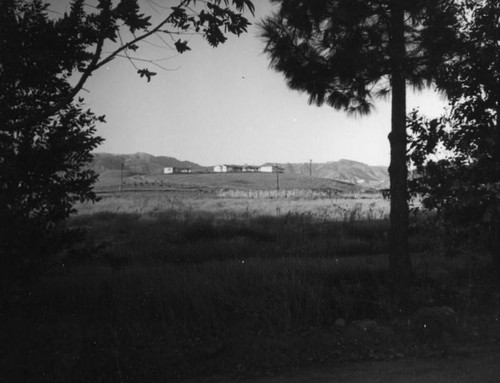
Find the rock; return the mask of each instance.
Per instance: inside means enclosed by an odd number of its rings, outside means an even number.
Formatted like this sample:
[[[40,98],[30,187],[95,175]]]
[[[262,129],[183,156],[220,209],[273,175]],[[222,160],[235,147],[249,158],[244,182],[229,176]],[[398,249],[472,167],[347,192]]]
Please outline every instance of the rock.
[[[377,326],[374,330],[377,335],[382,336],[385,338],[390,338],[394,336],[395,334],[394,330],[390,327],[386,326]]]
[[[437,268],[428,271],[428,279],[439,285],[444,287],[452,285],[454,280],[453,277],[449,271],[441,268]]]
[[[346,325],[346,323],[345,319],[341,318],[337,318],[334,323],[335,326],[340,328],[344,328]]]
[[[455,311],[450,307],[445,306],[439,307],[430,307],[421,309],[414,313],[411,320],[413,329],[420,338],[425,341],[436,341],[440,342],[446,338],[451,334],[456,333],[457,327],[457,320]]]
[[[352,322],[352,326],[355,328],[365,331],[373,330],[377,328],[378,328],[378,323],[374,320],[366,319],[362,319],[364,320],[357,320]]]

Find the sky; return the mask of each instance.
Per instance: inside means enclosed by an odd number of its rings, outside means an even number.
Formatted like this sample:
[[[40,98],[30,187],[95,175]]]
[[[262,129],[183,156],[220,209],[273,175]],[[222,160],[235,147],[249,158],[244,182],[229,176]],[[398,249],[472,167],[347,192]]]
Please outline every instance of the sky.
[[[264,45],[254,24],[273,11],[268,0],[254,0],[256,16],[247,15],[253,24],[247,34],[231,38],[223,45],[213,49],[199,36],[191,37],[189,43],[192,50],[180,55],[165,46],[159,39],[151,38],[133,56],[154,60],[165,69],[149,67],[158,73],[148,82],[137,75],[136,70],[127,59],[119,58],[95,72],[80,95],[84,97],[87,105],[98,115],[105,115],[107,123],[98,126],[97,133],[106,140],[96,151],[120,154],[141,152],[173,157],[207,166],[222,164],[245,164],[260,165],[267,162],[317,163],[347,159],[363,162],[372,165],[388,166],[390,151],[387,136],[390,130],[390,102],[381,100],[375,102],[375,109],[369,116],[353,117],[327,106],[319,107],[308,104],[308,96],[288,88],[282,75],[269,67],[269,58],[263,53]],[[429,90],[418,94],[408,93],[408,111],[417,106],[430,117],[442,114],[445,100],[435,92]],[[141,0],[144,11],[156,19],[162,15]],[[174,0],[155,0],[158,5],[169,6],[179,4]],[[61,11],[69,2],[64,0],[56,0],[55,10]],[[137,66],[144,67],[144,63],[136,62]]]

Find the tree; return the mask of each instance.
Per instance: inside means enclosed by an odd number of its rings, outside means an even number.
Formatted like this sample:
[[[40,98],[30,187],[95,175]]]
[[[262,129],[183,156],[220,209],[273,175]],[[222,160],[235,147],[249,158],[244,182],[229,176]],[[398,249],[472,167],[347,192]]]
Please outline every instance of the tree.
[[[480,1],[467,1],[461,13],[461,33],[465,48],[456,58],[447,65],[438,81],[449,90],[449,111],[447,115],[430,120],[414,111],[409,115],[408,124],[411,131],[410,158],[421,176],[412,182],[413,191],[422,195],[425,206],[438,211],[448,238],[453,242],[446,245],[453,250],[454,242],[463,245],[466,240],[477,242],[477,238],[484,237],[495,262],[500,268],[500,50],[500,4],[493,0]]]
[[[407,290],[413,274],[408,245],[408,224],[407,179],[406,89],[407,83],[419,89],[432,82],[438,66],[450,57],[455,37],[454,3],[450,0],[343,0],[325,1],[274,0],[280,5],[279,10],[261,23],[262,36],[266,43],[265,51],[271,57],[271,67],[285,75],[289,88],[309,94],[309,102],[319,106],[325,104],[351,113],[366,114],[371,111],[373,98],[392,94],[392,120],[389,138],[391,149],[391,160],[389,169],[391,185],[390,270],[394,291],[400,295]]]
[[[141,13],[137,0],[98,0],[95,7],[90,7],[82,0],[72,0],[69,12],[59,17],[49,17],[50,5],[41,0],[5,0],[0,3],[0,112],[0,258],[3,281],[17,270],[25,272],[28,265],[43,263],[47,257],[54,254],[63,243],[59,226],[73,211],[75,201],[96,201],[96,196],[91,189],[97,175],[86,167],[92,158],[91,153],[103,140],[95,135],[95,124],[104,121],[104,117],[98,117],[84,107],[83,99],[74,100],[92,73],[121,55],[133,62],[139,75],[149,80],[156,74],[149,68],[156,64],[150,60],[149,67],[140,68],[134,63],[138,60],[131,56],[147,38],[156,34],[168,45],[165,37],[172,39],[172,48],[182,54],[190,49],[183,35],[199,33],[214,47],[226,41],[226,34],[239,35],[246,32],[249,22],[242,14],[246,9],[255,12],[250,0],[213,0],[201,2],[184,0],[170,9],[170,13],[155,26],[151,25],[150,17]],[[203,3],[202,9],[196,10],[197,3]],[[112,52],[105,53],[104,46]]]
[[[93,12],[87,12],[85,0],[72,0],[70,12],[57,20],[49,20],[46,11],[48,5],[41,0],[7,0],[2,2],[3,32],[6,43],[18,40],[7,27],[17,18],[20,27],[45,19],[39,31],[33,31],[36,35],[23,35],[33,54],[31,58],[36,60],[36,65],[42,65],[44,70],[57,71],[60,83],[66,80],[72,75],[76,75],[78,79],[72,86],[68,81],[57,95],[52,95],[43,105],[27,115],[22,112],[7,113],[11,126],[15,128],[23,127],[44,119],[59,110],[74,99],[93,72],[104,66],[117,57],[124,56],[133,62],[135,60],[129,55],[139,49],[139,44],[154,35],[170,37],[177,52],[183,53],[189,50],[188,41],[173,36],[182,36],[194,33],[200,33],[212,47],[216,47],[227,40],[225,33],[239,35],[247,31],[249,21],[241,14],[246,8],[254,13],[254,6],[250,0],[216,0],[204,1],[205,8],[197,12],[191,7],[199,2],[195,0],[181,0],[178,6],[171,7],[171,12],[153,27],[150,22],[150,17],[140,13],[140,9],[137,0],[122,0],[114,7],[112,0],[98,0]],[[149,81],[156,73],[147,68],[137,68],[138,74]],[[128,41],[124,41],[123,27],[129,30],[131,36]],[[104,45],[114,47],[110,53],[104,54]],[[41,43],[47,50],[43,51],[36,43]],[[42,76],[37,74],[33,79],[39,81]],[[6,111],[6,106],[0,113],[1,118]],[[12,55],[6,61],[13,59]]]

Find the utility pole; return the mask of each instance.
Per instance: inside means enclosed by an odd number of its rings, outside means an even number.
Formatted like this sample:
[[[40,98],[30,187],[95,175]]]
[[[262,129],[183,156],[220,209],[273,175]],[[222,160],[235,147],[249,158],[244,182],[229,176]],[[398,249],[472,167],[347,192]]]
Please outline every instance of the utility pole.
[[[312,177],[312,159],[310,159],[310,168],[309,166],[310,170],[309,168],[310,172],[310,176]]]
[[[279,175],[278,166],[279,165],[275,164],[275,169],[277,177],[277,191],[279,194]]]
[[[121,177],[120,187],[119,189],[121,193],[123,190],[123,183],[124,167],[124,163],[121,163]]]

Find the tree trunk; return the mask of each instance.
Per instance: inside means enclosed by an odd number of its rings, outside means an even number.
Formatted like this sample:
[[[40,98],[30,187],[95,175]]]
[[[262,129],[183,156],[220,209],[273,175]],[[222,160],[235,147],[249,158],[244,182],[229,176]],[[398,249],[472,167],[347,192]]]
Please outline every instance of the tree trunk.
[[[404,33],[404,10],[400,0],[394,0],[391,4],[392,29],[391,34],[391,63],[392,71],[391,75],[392,101],[391,132],[389,136],[391,151],[391,159],[389,168],[391,200],[390,223],[390,233],[389,237],[390,243],[389,268],[394,296],[404,306],[413,277],[413,271],[409,252],[408,235],[409,216],[407,182],[407,144],[406,121],[406,83],[404,69],[404,64],[406,55]]]
[[[493,265],[497,271],[500,271],[500,194],[497,193],[491,204],[491,217],[489,239],[489,248],[493,263]],[[494,162],[493,167],[494,176],[493,177],[493,181],[496,185],[500,185],[500,96],[496,103],[496,123],[494,135],[493,158]],[[497,94],[500,94],[500,87],[497,86]]]

